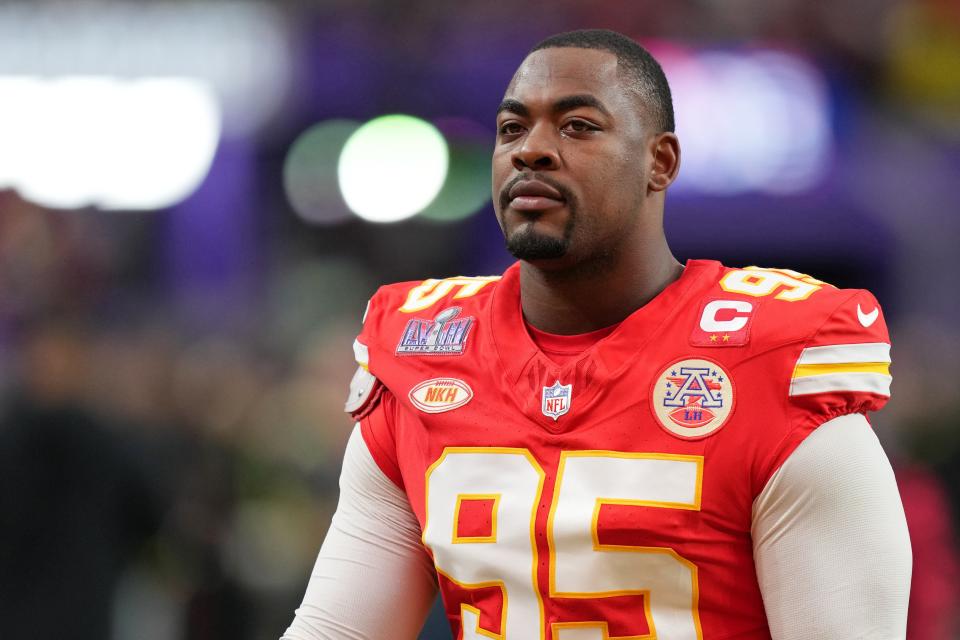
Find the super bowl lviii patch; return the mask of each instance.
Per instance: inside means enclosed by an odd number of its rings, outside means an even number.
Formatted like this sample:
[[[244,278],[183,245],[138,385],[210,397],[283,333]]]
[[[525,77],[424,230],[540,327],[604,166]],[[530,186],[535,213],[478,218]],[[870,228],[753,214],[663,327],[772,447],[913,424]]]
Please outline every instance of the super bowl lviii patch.
[[[461,307],[450,307],[443,310],[433,320],[415,318],[408,321],[396,350],[396,355],[459,355],[463,353],[474,321],[473,317],[458,317],[461,312]]]
[[[651,393],[651,407],[655,418],[662,428],[674,436],[686,439],[698,439],[714,433],[726,423],[733,409],[734,401],[734,387],[729,375],[716,363],[701,359],[686,359],[674,363],[665,368],[655,379]]]

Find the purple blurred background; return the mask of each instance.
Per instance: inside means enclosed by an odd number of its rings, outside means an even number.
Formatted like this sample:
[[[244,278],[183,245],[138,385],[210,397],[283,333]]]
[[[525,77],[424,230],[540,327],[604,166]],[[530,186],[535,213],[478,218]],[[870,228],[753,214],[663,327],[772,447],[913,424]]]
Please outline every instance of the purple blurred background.
[[[893,339],[893,400],[873,421],[898,473],[915,553],[910,640],[958,639],[957,527],[960,510],[960,260],[960,5],[954,0],[725,1],[673,2],[331,1],[319,3],[194,3],[8,4],[0,7],[0,415],[0,635],[31,638],[244,639],[278,637],[293,616],[336,501],[339,461],[352,423],[340,412],[353,367],[351,347],[366,300],[383,281],[499,273],[509,262],[489,201],[489,162],[496,105],[526,50],[546,35],[576,28],[613,27],[645,43],[662,62],[673,87],[684,166],[667,202],[667,233],[677,257],[796,269],[840,286],[870,288],[883,303]],[[387,114],[409,114],[435,125],[449,151],[444,186],[424,212],[397,222],[370,222],[350,212],[340,153],[361,124]],[[368,157],[356,168],[388,208],[401,192],[377,183],[378,158]],[[450,637],[435,619],[423,638]]]

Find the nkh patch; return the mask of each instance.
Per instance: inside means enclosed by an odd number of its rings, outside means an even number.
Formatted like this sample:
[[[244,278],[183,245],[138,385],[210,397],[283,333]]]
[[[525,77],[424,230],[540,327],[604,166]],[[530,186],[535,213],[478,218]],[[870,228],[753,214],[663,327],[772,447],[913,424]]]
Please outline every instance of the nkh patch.
[[[410,320],[406,326],[396,350],[396,355],[459,355],[463,353],[468,337],[474,321],[473,317],[457,318],[461,311],[461,307],[451,307],[443,310],[432,320],[416,318]]]
[[[421,382],[412,388],[409,393],[409,398],[415,407],[426,413],[441,413],[458,408],[468,403],[473,397],[473,391],[467,383],[461,380],[453,378],[436,378]]]
[[[655,418],[662,428],[673,435],[685,439],[699,439],[718,431],[727,421],[734,407],[734,389],[732,379],[717,363],[702,359],[687,359],[675,362],[664,369],[655,379],[651,393],[651,407]]]
[[[563,385],[557,380],[551,387],[543,387],[542,396],[542,412],[545,416],[550,417],[557,421],[559,417],[567,413],[570,408],[572,397],[572,384],[567,385]]]

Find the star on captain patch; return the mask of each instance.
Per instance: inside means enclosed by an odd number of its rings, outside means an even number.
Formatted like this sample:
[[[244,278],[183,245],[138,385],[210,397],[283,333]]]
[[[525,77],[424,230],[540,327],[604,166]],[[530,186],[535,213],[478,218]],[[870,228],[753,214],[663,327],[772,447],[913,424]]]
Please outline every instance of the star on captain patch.
[[[566,385],[562,385],[558,379],[551,387],[543,387],[542,396],[542,412],[545,416],[550,417],[557,421],[559,417],[567,413],[569,410],[572,398],[572,384]]]

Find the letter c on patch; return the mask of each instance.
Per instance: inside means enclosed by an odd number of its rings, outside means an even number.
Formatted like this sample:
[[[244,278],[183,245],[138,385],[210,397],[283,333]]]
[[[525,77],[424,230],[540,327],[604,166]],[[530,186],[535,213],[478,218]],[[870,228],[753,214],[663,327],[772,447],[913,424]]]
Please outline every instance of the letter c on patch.
[[[753,309],[752,303],[742,300],[713,300],[706,305],[700,319],[700,328],[706,332],[735,332],[741,330],[747,325],[750,313]],[[723,310],[735,312],[729,319],[719,320],[717,316]]]

